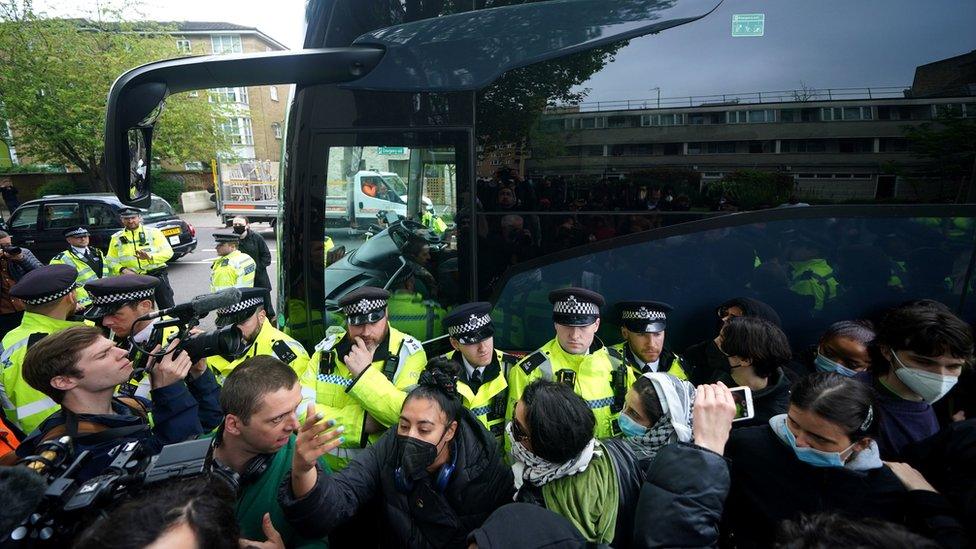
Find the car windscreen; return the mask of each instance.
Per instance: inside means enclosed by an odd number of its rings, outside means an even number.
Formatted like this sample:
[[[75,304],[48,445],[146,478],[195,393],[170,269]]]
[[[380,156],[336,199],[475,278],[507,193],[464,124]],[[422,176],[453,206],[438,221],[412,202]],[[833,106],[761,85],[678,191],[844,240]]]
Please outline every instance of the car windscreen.
[[[175,215],[174,211],[170,205],[164,200],[162,198],[154,197],[151,201],[148,211],[143,216],[143,220],[148,221],[161,220]]]

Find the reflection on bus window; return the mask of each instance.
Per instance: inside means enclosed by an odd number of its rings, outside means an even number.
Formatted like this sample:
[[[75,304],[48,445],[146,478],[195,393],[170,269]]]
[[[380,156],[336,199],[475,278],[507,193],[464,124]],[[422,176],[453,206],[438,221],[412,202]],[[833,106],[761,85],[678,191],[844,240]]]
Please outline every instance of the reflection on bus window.
[[[392,293],[388,308],[390,325],[423,341],[443,335],[442,321],[447,309],[460,299],[456,281],[458,266],[454,229],[455,195],[457,169],[453,148],[414,148],[395,146],[329,147],[326,186],[326,211],[323,241],[319,252],[313,252],[313,261],[324,265],[327,309],[333,310],[327,320],[331,326],[344,321],[329,303],[336,303],[343,294],[365,285],[385,288]]]

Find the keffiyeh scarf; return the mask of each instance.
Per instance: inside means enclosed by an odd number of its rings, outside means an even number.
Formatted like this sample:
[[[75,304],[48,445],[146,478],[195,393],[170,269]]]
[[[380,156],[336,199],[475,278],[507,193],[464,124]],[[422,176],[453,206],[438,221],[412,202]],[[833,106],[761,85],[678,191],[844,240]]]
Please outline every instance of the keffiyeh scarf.
[[[510,421],[506,428],[506,432],[512,444],[512,456],[514,460],[512,467],[514,475],[515,489],[519,490],[525,482],[538,487],[543,486],[555,480],[580,473],[585,471],[593,458],[602,454],[596,447],[596,439],[591,439],[581,453],[573,459],[564,463],[553,463],[537,456],[531,452],[519,441],[515,440],[512,430],[512,425]]]

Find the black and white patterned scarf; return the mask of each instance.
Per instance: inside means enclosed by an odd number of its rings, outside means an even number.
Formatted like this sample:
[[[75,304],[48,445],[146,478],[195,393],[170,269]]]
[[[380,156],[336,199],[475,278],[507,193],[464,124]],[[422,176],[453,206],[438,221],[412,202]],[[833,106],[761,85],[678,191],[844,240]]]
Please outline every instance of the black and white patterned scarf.
[[[519,490],[525,482],[538,487],[543,486],[553,481],[585,471],[592,459],[602,454],[597,447],[597,439],[591,439],[587,445],[575,458],[563,463],[552,463],[532,453],[520,442],[515,439],[512,432],[512,425],[510,421],[506,427],[506,431],[512,445],[513,469],[515,489]]]

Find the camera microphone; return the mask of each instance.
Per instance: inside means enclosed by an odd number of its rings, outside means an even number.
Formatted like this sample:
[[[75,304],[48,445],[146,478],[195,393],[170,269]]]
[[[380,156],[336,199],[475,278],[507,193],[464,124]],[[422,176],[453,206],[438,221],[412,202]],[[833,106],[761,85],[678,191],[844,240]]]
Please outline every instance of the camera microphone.
[[[150,320],[166,316],[177,318],[202,317],[214,310],[228,307],[240,302],[242,294],[239,288],[226,288],[214,293],[196,296],[190,302],[144,315],[138,320]]]
[[[0,515],[0,546],[11,540],[21,540],[26,530],[15,535],[11,532],[28,519],[41,502],[48,487],[44,477],[23,466],[15,467],[0,467],[0,501],[4,501],[4,510]]]

